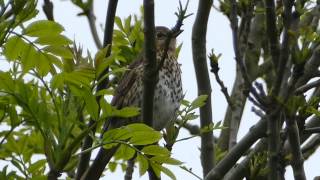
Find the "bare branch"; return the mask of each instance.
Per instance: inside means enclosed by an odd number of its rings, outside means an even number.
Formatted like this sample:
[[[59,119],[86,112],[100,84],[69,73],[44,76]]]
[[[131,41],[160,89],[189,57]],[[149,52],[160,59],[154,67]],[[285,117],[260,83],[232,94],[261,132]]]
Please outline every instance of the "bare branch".
[[[198,95],[208,95],[208,97],[205,105],[200,108],[200,123],[201,129],[214,123],[212,121],[211,91],[211,88],[209,76],[208,69],[206,61],[206,41],[207,25],[210,12],[213,2],[212,0],[203,0],[199,1],[197,13],[192,32],[192,45],[193,61],[196,74],[197,83],[198,89]],[[201,161],[203,169],[203,177],[214,167],[214,155],[213,136],[213,132],[208,132],[201,134]]]
[[[99,49],[103,48],[102,47],[102,45],[99,37],[97,31],[95,23],[95,19],[96,19],[94,14],[93,5],[93,1],[90,6],[89,12],[88,10],[85,14],[88,20],[90,29],[96,46]]]
[[[292,155],[291,163],[293,170],[295,180],[305,180],[306,178],[303,163],[305,162],[304,161],[301,150],[300,149],[300,141],[299,132],[297,124],[296,119],[288,117],[286,118],[286,122],[288,133],[288,137],[289,143],[291,148],[290,148]]]
[[[319,87],[320,85],[320,78],[319,80],[312,82],[308,84],[303,85],[296,89],[295,93],[298,94],[303,93],[313,88]]]
[[[254,126],[250,128],[250,130],[233,148],[229,150],[228,154],[217,164],[215,168],[214,168],[209,172],[205,178],[205,180],[221,180],[224,176],[236,163],[243,154],[260,138],[265,136],[266,129],[267,123],[267,118],[263,118]]]

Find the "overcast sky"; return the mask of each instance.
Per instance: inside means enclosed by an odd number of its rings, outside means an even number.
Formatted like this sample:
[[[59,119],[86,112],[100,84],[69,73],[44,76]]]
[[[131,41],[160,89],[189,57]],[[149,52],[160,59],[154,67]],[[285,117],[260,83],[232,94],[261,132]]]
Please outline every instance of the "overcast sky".
[[[209,20],[207,40],[207,53],[213,48],[217,54],[222,52],[222,56],[219,62],[221,69],[219,73],[225,84],[228,87],[229,93],[232,86],[235,74],[235,62],[233,56],[231,33],[229,24],[226,18],[214,9],[213,9]],[[81,11],[68,1],[70,0],[53,0],[55,6],[54,9],[55,20],[60,23],[65,27],[65,35],[74,40],[83,46],[84,50],[88,49],[93,55],[97,50],[91,35],[86,18],[75,16]],[[183,27],[184,31],[178,38],[178,42],[183,42],[183,46],[178,60],[182,65],[183,87],[186,94],[186,99],[191,100],[197,97],[197,89],[192,60],[191,47],[191,32],[195,14],[186,20]],[[202,176],[202,171],[199,156],[199,150],[200,144],[199,138],[181,142],[176,144],[173,149],[173,157],[185,162],[185,166],[192,169],[195,174]],[[178,0],[155,0],[155,15],[156,25],[159,25],[171,27],[175,25],[176,19],[174,13],[177,9],[178,5]],[[224,116],[227,104],[224,97],[210,73],[213,92],[212,103],[213,101],[213,116],[214,122],[221,121]],[[133,14],[140,14],[139,9],[143,1],[141,0],[119,0],[117,15],[123,18]],[[103,0],[96,0],[94,8],[97,19],[97,25],[100,37],[102,40],[103,31],[100,25],[104,24],[107,7],[107,2]],[[257,117],[249,111],[252,105],[247,103],[239,133],[239,139],[248,131],[251,126],[257,122]],[[320,170],[315,161],[320,161],[320,153],[318,150],[318,155],[311,158],[305,164],[305,169],[308,180],[319,174]],[[197,178],[178,168],[171,168],[176,175],[177,179],[192,180]],[[198,0],[190,0],[189,9],[189,13],[196,13]],[[119,172],[114,174],[108,173],[108,179],[122,179],[123,174]],[[286,179],[293,179],[291,168],[287,168]],[[137,169],[135,172],[134,179],[149,179],[145,177],[139,178]],[[40,12],[37,19],[43,19],[45,18],[39,6]],[[188,134],[184,132],[180,136],[187,136]],[[163,175],[163,180],[170,179]],[[182,0],[182,4],[186,3],[186,0]],[[43,0],[38,0],[42,4]]]

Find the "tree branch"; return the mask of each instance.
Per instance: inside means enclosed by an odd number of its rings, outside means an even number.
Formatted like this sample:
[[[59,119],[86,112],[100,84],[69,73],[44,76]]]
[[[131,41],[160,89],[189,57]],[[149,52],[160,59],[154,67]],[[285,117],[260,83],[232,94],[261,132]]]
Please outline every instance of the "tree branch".
[[[102,48],[102,45],[99,37],[98,34],[95,23],[95,19],[96,19],[94,14],[93,5],[93,1],[90,5],[90,9],[85,14],[88,20],[90,29],[96,46],[99,50],[100,49]]]
[[[300,141],[299,132],[297,124],[296,119],[288,117],[287,119],[286,117],[286,122],[288,133],[288,138],[292,155],[291,163],[293,170],[295,180],[306,180],[306,178],[303,163],[305,162],[304,161],[300,148]]]
[[[308,84],[303,85],[296,89],[295,93],[298,94],[304,93],[305,92],[313,88],[319,87],[320,85],[320,79],[318,80],[317,80]]]
[[[280,120],[279,115],[275,114],[268,119],[268,166],[269,170],[268,177],[269,180],[276,180],[280,179],[279,166],[279,159],[280,137]],[[278,34],[276,23],[275,5],[274,0],[265,0],[266,8],[265,6],[266,12],[266,26],[268,39],[269,43],[269,47],[271,55],[274,68],[278,67],[280,56],[280,52]],[[271,92],[271,99],[278,95],[280,84],[276,81],[275,85]],[[282,75],[277,73],[277,76],[281,76],[282,80]],[[273,103],[268,106],[272,106],[276,103]],[[272,111],[271,109],[268,111]],[[271,112],[267,112],[267,114]]]
[[[112,156],[116,150],[116,148],[107,151],[103,148],[100,148],[99,152],[90,168],[88,168],[91,155],[91,152],[83,154],[80,157],[79,163],[77,168],[77,172],[76,179],[99,179],[106,165],[110,160]],[[114,22],[118,1],[119,0],[109,0],[108,8],[106,18],[105,24],[104,39],[103,46],[112,45],[112,39],[114,26]],[[88,135],[85,139],[82,147],[82,151],[83,151],[91,147],[94,140]],[[96,92],[106,88],[108,84],[109,80],[108,78],[104,78],[97,86]],[[108,72],[108,68],[106,68],[97,79],[98,83],[100,78],[104,77]],[[99,106],[99,113],[100,111],[100,100],[103,96],[97,96],[96,100]],[[90,127],[94,124],[95,120],[91,119],[87,126]],[[106,57],[110,56],[111,52],[111,48],[109,48]],[[86,171],[88,172],[85,175],[84,172]],[[93,133],[96,131],[93,129]]]
[[[153,128],[153,104],[155,88],[158,76],[157,67],[156,57],[155,36],[154,8],[154,0],[143,0],[144,14],[144,59],[145,59],[143,79],[143,90],[142,113],[142,121],[149,126]],[[150,180],[159,179],[151,167],[149,167],[148,172]]]
[[[254,143],[260,138],[265,136],[266,129],[267,123],[267,118],[263,118],[254,126],[250,128],[250,130],[233,148],[229,150],[228,154],[217,164],[215,168],[214,168],[209,172],[205,178],[205,180],[221,180],[224,176],[235,164],[239,159],[252,145]]]
[[[53,21],[54,21],[53,8],[53,3],[49,0],[44,0],[44,3],[42,7],[45,14],[48,20]]]
[[[213,124],[212,119],[211,93],[211,88],[209,76],[208,69],[206,61],[206,41],[207,25],[210,12],[213,2],[212,0],[203,0],[199,1],[197,13],[192,32],[192,45],[193,61],[196,75],[198,90],[198,95],[208,95],[207,101],[205,105],[200,108],[200,124],[201,128],[205,128],[211,124]],[[214,167],[214,156],[213,135],[212,131],[201,134],[201,161],[203,169],[203,176],[206,176],[209,171]]]

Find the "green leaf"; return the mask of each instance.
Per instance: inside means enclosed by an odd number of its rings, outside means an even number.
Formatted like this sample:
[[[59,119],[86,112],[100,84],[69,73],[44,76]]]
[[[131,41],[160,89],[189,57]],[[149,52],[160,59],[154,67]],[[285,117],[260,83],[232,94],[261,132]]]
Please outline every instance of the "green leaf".
[[[22,167],[18,161],[14,159],[12,160],[11,161],[12,165],[14,165],[18,170],[19,168],[20,172],[24,172]]]
[[[151,160],[157,162],[161,164],[163,163],[168,164],[175,165],[179,165],[183,164],[182,162],[176,159],[172,158],[168,156],[167,157],[159,156],[155,156],[150,159]]]
[[[120,17],[116,16],[115,18],[115,22],[118,27],[120,30],[124,30],[121,19]]]
[[[4,54],[8,60],[14,60],[18,59],[25,50],[25,48],[27,45],[20,37],[16,36],[13,36],[9,38],[4,46]]]
[[[35,49],[30,45],[28,45],[24,50],[23,54],[22,52],[21,62],[22,68],[24,73],[26,73],[31,69],[35,67],[36,63],[36,62],[38,59],[39,55]]]
[[[48,62],[48,59],[44,54],[40,53],[38,53],[38,57],[36,67],[37,70],[41,76],[44,76],[48,74],[51,68],[50,64],[51,64],[49,60]]]
[[[125,29],[124,29],[127,34],[131,33],[130,32],[131,26],[131,17],[133,16],[129,15],[125,20]]]
[[[137,154],[137,160],[139,164],[139,175],[141,176],[145,174],[148,169],[149,165],[148,160],[143,156],[139,154]]]
[[[46,47],[42,49],[46,52],[52,53],[52,54],[60,57],[72,59],[73,57],[72,51],[68,48],[63,46],[46,46]]]
[[[176,178],[173,172],[167,168],[163,166],[159,166],[161,171],[173,180],[176,180]]]
[[[84,99],[86,103],[86,109],[91,116],[96,120],[98,120],[99,116],[98,118],[98,113],[99,107],[97,102],[95,96],[93,96],[91,92],[83,92],[85,93],[84,95]]]
[[[140,108],[136,107],[125,107],[119,110],[115,110],[114,112],[114,116],[117,117],[127,118],[136,116],[140,114]]]
[[[208,95],[201,95],[197,97],[191,104],[191,109],[190,111],[197,108],[201,107],[206,104],[205,103],[205,102],[207,99]]]
[[[140,123],[136,123],[128,125],[125,127],[131,135],[132,136],[129,141],[131,143],[134,145],[145,145],[154,143],[159,141],[162,137],[160,132],[154,130],[150,127],[144,124]]]
[[[36,39],[35,42],[36,43],[43,45],[60,46],[72,44],[72,41],[70,39],[63,35],[58,34],[56,35],[52,35],[42,36]]]
[[[61,25],[53,21],[43,20],[39,20],[41,21],[36,21],[28,25],[24,31],[23,30],[23,34],[34,37],[38,37],[47,36],[49,35],[52,36],[60,34],[64,29]]]
[[[152,161],[149,161],[149,164],[152,168],[157,177],[160,177],[161,170],[162,168],[160,167],[162,166]]]
[[[161,147],[157,145],[152,145],[144,147],[141,151],[146,154],[150,155],[163,156],[168,156],[170,155],[170,151],[167,149],[163,147]]]
[[[108,165],[108,167],[111,172],[115,172],[117,165],[117,163],[113,162],[109,162]]]
[[[108,130],[105,134],[104,132],[103,138],[103,142],[106,143],[111,142],[115,140],[125,141],[125,140],[129,139],[132,135],[133,134],[129,133],[127,129],[123,128],[115,128],[117,129]]]
[[[114,154],[115,159],[119,159],[128,160],[132,158],[135,154],[135,150],[128,145],[122,144],[121,144],[115,155]]]
[[[28,172],[32,173],[32,174],[36,172],[37,171],[39,171],[39,169],[45,168],[45,165],[47,161],[45,160],[47,159],[43,159],[39,160],[31,164],[28,168]]]
[[[9,113],[10,120],[11,124],[11,128],[12,128],[18,125],[20,121],[19,121],[18,117],[17,112],[14,106],[10,106]]]

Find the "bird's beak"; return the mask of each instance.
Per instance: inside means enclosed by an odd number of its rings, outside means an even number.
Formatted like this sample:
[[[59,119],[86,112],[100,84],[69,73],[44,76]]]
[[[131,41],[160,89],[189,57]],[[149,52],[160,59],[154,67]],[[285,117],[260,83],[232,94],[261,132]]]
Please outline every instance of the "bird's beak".
[[[176,32],[173,34],[173,37],[175,38],[180,35],[183,31],[184,30],[180,30]]]

